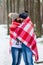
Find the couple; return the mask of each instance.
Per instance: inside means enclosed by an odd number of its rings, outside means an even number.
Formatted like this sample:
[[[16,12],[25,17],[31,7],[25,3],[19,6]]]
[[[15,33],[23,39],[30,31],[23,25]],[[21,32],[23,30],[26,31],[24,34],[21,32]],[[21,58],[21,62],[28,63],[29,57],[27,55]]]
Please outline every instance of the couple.
[[[9,17],[12,18],[12,23],[10,27],[10,45],[11,45],[12,60],[13,60],[12,65],[19,65],[21,60],[21,56],[23,54],[23,59],[24,59],[25,65],[35,65],[33,64],[33,55],[35,55],[36,62],[38,60],[38,52],[37,52],[37,46],[36,46],[36,43],[33,37],[35,35],[31,36],[31,38],[30,38],[30,35],[27,34],[27,32],[25,36],[25,32],[22,31],[22,29],[19,26],[21,26],[24,29],[26,30],[27,29],[27,27],[29,27],[30,25],[29,24],[31,24],[32,27],[29,28],[28,30],[29,33],[30,31],[33,26],[32,22],[30,22],[31,21],[30,18],[28,17],[28,14],[27,11],[19,14],[18,13],[9,13]],[[25,42],[23,40],[19,39],[19,37],[17,37],[15,33],[17,33],[19,35],[21,34],[21,38],[25,39],[25,41],[29,42],[29,44],[28,44],[27,43],[25,44]],[[23,24],[24,22],[25,24]],[[27,26],[25,27],[25,25]],[[22,32],[22,34],[20,32]],[[29,39],[31,40],[29,41]],[[30,47],[32,45],[32,47]],[[22,25],[24,25],[22,26]],[[18,31],[19,30],[19,32]],[[34,51],[36,51],[34,52]],[[29,25],[29,26],[28,26]],[[21,31],[20,30],[21,30]],[[31,34],[31,33],[30,33]],[[26,39],[25,39],[26,38]],[[33,41],[33,42],[32,42]],[[35,53],[36,52],[36,53]]]

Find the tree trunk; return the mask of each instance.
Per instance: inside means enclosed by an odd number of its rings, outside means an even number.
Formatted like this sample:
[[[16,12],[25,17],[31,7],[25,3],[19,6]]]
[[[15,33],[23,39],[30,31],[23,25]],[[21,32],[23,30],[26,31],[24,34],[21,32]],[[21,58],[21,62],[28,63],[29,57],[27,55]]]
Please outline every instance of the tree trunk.
[[[10,0],[9,5],[10,3],[10,12],[12,12],[12,0]]]
[[[42,25],[43,23],[43,0],[42,1]],[[43,34],[43,25],[42,27],[42,36]]]
[[[5,0],[3,2],[3,25],[5,22]]]
[[[35,16],[36,28],[36,33],[37,37],[40,37],[41,35],[41,31],[42,27],[41,26],[42,24],[40,14],[40,0],[36,0],[35,3]]]
[[[30,0],[30,17],[33,23],[34,23],[34,0]]]
[[[28,0],[24,0],[24,11],[26,11],[27,10],[28,12]]]
[[[42,22],[43,20],[43,0],[42,1]]]
[[[15,12],[15,0],[12,0],[12,12]]]
[[[7,2],[7,23],[8,33],[7,33],[9,36],[9,20],[8,16],[9,12],[9,1],[7,0],[6,4]]]
[[[19,12],[20,0],[17,0],[17,13],[19,13]]]

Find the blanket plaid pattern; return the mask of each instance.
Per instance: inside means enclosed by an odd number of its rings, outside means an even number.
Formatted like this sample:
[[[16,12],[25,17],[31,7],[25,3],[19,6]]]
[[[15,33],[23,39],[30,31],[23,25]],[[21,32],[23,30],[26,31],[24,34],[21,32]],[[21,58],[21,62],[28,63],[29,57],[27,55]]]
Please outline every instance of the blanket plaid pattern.
[[[13,43],[12,42],[12,38],[13,40],[17,38],[13,35],[13,34],[18,25],[20,25],[20,23],[18,23],[14,20],[13,20],[11,25],[10,26],[9,31],[10,29],[10,45],[11,47]]]
[[[36,42],[36,36],[34,32],[34,27],[33,23],[32,23],[30,18],[28,16],[23,22],[23,23],[19,25],[15,30],[14,28],[14,33],[12,33],[12,38],[14,38],[12,39],[17,38],[28,47],[30,48],[35,56],[35,59],[37,62],[38,58],[38,52]]]

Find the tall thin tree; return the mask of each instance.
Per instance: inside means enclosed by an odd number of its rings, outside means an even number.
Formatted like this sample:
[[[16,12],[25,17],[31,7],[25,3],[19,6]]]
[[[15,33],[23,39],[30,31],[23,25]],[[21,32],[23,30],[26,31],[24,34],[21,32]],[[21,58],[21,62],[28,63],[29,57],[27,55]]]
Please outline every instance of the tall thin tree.
[[[42,25],[43,23],[43,0],[42,1]],[[43,34],[43,25],[42,27],[42,36]]]
[[[9,36],[9,20],[8,16],[9,12],[9,1],[8,0],[6,1],[7,5],[7,22],[8,34]]]
[[[12,0],[12,12],[15,12],[15,0]]]
[[[28,0],[24,0],[24,11],[28,10]]]
[[[20,0],[17,0],[17,13],[19,13],[19,12]]]
[[[30,0],[30,17],[33,23],[34,23],[34,0]]]
[[[36,27],[36,31],[37,37],[40,37],[41,35],[42,24],[40,14],[40,0],[35,0],[35,17]]]
[[[3,25],[5,22],[5,0],[3,2]]]

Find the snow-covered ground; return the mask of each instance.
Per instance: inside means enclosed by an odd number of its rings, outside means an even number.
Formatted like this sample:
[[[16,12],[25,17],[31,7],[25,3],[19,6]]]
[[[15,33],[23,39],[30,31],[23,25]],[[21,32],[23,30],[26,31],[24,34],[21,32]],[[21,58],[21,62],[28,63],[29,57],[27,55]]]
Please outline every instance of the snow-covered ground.
[[[9,51],[9,46],[10,48],[9,43],[9,36],[7,34],[7,25],[0,25],[0,65],[11,65],[12,61],[11,53]],[[37,39],[37,43],[39,54],[39,61],[43,61],[43,37]],[[25,65],[23,59],[23,58],[22,56],[21,63],[20,65]],[[43,65],[43,63],[38,64],[34,63],[34,65]]]

